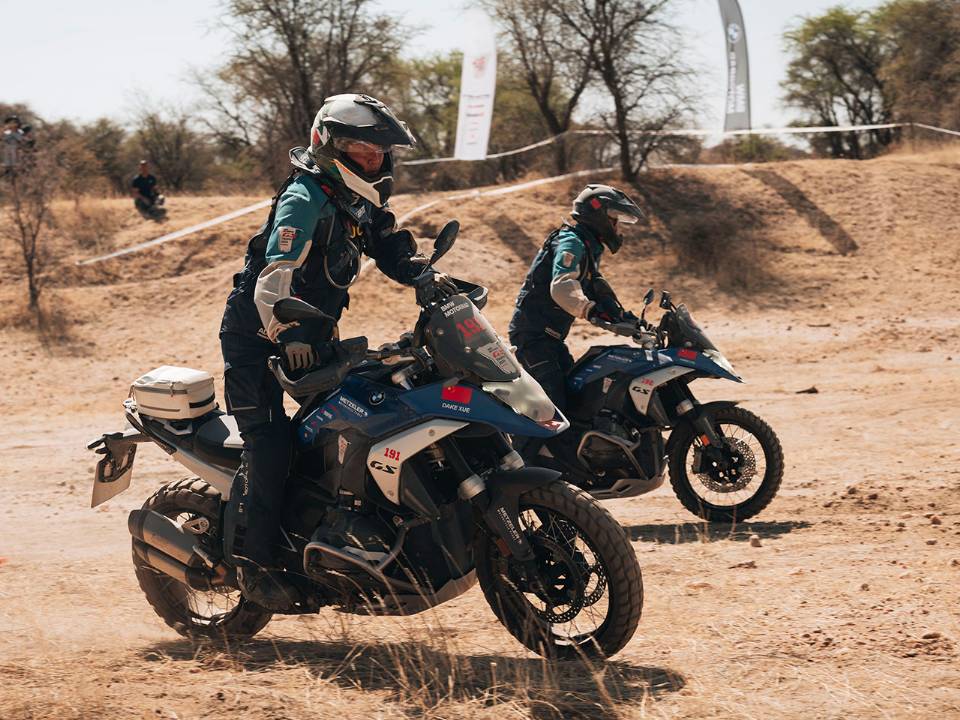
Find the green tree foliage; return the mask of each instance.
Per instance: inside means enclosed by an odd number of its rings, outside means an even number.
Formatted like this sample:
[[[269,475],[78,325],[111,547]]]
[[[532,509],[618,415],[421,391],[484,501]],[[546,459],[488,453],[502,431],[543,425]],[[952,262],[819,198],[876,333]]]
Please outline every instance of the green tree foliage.
[[[819,16],[806,18],[784,35],[787,50],[791,57],[783,87],[786,91],[785,102],[806,112],[805,121],[815,125],[882,124],[893,122],[893,92],[883,76],[882,68],[888,53],[888,43],[871,15],[865,12],[855,12],[836,7]],[[861,158],[873,155],[895,139],[895,132],[891,130],[877,130],[866,133],[836,133],[820,136],[815,142],[824,143],[827,151],[835,157]]]
[[[960,129],[960,0],[894,0],[880,7],[874,14],[873,21],[886,43],[885,60],[881,76],[893,92],[895,116],[901,122],[917,122]]]
[[[209,175],[214,161],[212,150],[207,138],[192,128],[193,122],[191,116],[182,111],[169,111],[165,113],[155,110],[144,110],[139,115],[133,138],[135,145],[153,166],[162,186],[175,190],[193,190],[200,189]]]

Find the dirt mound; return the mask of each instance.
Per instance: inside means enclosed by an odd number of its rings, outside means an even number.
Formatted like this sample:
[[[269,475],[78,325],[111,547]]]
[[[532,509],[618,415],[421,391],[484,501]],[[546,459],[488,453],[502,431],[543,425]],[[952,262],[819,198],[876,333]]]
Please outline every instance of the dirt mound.
[[[276,620],[256,642],[238,647],[200,646],[178,639],[153,616],[138,590],[130,565],[125,513],[181,472],[159,450],[141,448],[131,490],[95,512],[86,509],[93,460],[83,442],[123,423],[118,409],[132,378],[158,364],[174,363],[221,370],[217,333],[223,302],[250,235],[264,218],[259,212],[157,248],[92,266],[58,265],[45,298],[48,317],[60,319],[55,335],[39,335],[24,327],[14,250],[0,247],[0,302],[3,308],[0,460],[7,480],[0,487],[0,675],[16,680],[0,688],[0,716],[13,718],[248,717],[318,715],[489,717],[509,710],[519,717],[950,716],[960,708],[960,627],[954,605],[960,570],[960,458],[954,438],[960,420],[952,399],[960,392],[960,155],[939,153],[860,162],[824,161],[651,171],[637,184],[652,219],[604,269],[627,305],[637,307],[647,286],[668,287],[687,304],[750,384],[696,383],[700,399],[737,399],[769,421],[783,441],[787,466],[782,493],[757,521],[732,528],[706,528],[684,512],[667,487],[648,496],[606,504],[628,530],[643,568],[647,602],[638,635],[607,667],[548,667],[523,655],[474,591],[433,613],[407,620],[361,619],[325,612],[318,618]],[[462,221],[462,238],[440,267],[492,288],[488,316],[503,333],[524,272],[547,232],[556,226],[581,182],[560,182],[520,192],[436,204],[410,219],[419,234],[429,237],[450,216]],[[141,221],[125,200],[103,203],[115,234],[89,233],[84,249],[64,237],[55,250],[67,261],[130,245],[254,202],[260,198],[173,198],[163,227]],[[357,284],[341,332],[386,342],[410,327],[416,316],[412,294],[370,269]],[[613,340],[578,322],[571,340],[575,350]],[[441,196],[398,196],[400,214]]]

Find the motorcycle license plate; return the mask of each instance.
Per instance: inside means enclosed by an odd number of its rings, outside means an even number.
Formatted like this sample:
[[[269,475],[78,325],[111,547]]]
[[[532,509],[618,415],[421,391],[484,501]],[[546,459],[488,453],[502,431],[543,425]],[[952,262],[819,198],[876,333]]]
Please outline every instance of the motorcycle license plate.
[[[120,443],[117,454],[109,450],[98,462],[94,472],[94,478],[91,502],[91,508],[96,507],[126,490],[130,486],[133,465],[137,447],[135,443]]]

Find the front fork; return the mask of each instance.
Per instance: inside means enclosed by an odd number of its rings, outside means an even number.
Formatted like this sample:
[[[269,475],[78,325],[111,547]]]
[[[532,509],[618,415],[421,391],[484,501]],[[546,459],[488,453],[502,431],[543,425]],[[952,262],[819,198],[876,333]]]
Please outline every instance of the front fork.
[[[525,564],[532,562],[535,558],[533,550],[522,531],[519,515],[519,495],[529,489],[553,481],[560,474],[540,469],[524,469],[524,462],[502,434],[496,434],[492,439],[500,456],[500,471],[489,476],[489,482],[473,472],[453,438],[446,438],[440,442],[445,457],[461,481],[457,491],[461,498],[468,501],[476,508],[504,555],[513,557],[518,561]]]

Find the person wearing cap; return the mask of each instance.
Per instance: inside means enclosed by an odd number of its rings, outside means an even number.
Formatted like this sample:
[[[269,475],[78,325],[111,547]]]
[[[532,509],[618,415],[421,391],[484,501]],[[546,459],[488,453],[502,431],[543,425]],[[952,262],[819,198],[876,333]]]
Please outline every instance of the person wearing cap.
[[[572,221],[551,232],[533,261],[517,298],[509,329],[510,342],[517,348],[517,356],[523,366],[540,384],[561,412],[566,409],[566,377],[575,362],[564,342],[576,318],[594,321],[618,322],[635,317],[632,313],[624,311],[618,301],[607,293],[594,293],[595,282],[602,279],[600,263],[605,248],[615,255],[624,243],[619,231],[620,224],[632,224],[645,217],[638,205],[623,192],[611,186],[591,184],[573,200]]]

